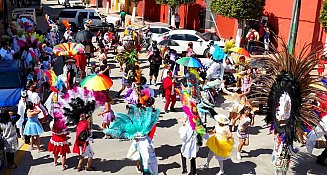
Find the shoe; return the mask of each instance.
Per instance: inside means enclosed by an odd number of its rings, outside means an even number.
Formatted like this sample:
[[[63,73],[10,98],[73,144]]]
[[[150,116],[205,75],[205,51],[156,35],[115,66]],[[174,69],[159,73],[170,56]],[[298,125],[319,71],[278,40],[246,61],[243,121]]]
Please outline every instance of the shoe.
[[[181,174],[187,174],[187,171],[185,170],[181,172],[183,173]]]
[[[95,167],[91,167],[89,168],[85,167],[85,170],[88,171],[95,171]]]
[[[209,166],[206,162],[206,164],[200,166],[201,169],[208,169],[209,167]]]
[[[223,175],[225,173],[223,171],[219,171],[216,175]]]
[[[140,173],[141,175],[142,171],[136,167],[136,170],[139,175]]]
[[[323,159],[317,158],[316,163],[323,166],[327,166],[327,165],[324,161]]]
[[[237,160],[241,160],[242,159],[241,154],[240,152],[237,152]]]
[[[169,110],[172,112],[178,112],[173,108]]]
[[[169,113],[169,111],[167,110],[165,110],[165,113]]]
[[[77,171],[79,172],[83,170],[83,167],[77,167]]]

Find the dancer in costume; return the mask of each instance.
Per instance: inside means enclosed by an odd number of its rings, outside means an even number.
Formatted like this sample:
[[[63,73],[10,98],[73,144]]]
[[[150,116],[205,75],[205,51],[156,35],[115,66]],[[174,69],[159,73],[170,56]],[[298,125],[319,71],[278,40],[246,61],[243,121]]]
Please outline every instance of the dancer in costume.
[[[103,107],[102,108],[102,112],[98,113],[98,116],[102,116],[103,118],[102,124],[102,128],[104,129],[108,128],[110,124],[115,118],[115,116],[111,106],[112,102],[112,100],[109,96],[109,95],[106,94],[107,98],[107,99]],[[110,138],[107,136],[105,136],[105,138]]]
[[[176,90],[175,92],[176,84],[175,79],[171,71],[168,71],[167,76],[163,81],[163,86],[165,97],[165,108],[164,106],[165,113],[168,113],[168,108],[170,104],[170,111],[172,112],[176,112],[176,110],[174,108],[176,101]]]
[[[71,26],[69,22],[69,20],[62,20],[63,25],[66,27],[66,30],[63,36],[65,37],[63,38],[67,41],[69,41],[73,39],[72,36]]]
[[[224,174],[224,168],[223,161],[224,161],[230,158],[230,154],[233,149],[234,140],[233,139],[232,134],[230,130],[228,125],[230,121],[225,115],[221,114],[217,115],[214,116],[214,117],[217,123],[215,127],[215,130],[210,133],[213,134],[208,140],[206,144],[210,151],[209,152],[205,165],[203,165],[203,168],[209,168],[209,164],[212,158],[214,157],[218,160],[220,168],[220,171],[216,175],[220,175]]]
[[[23,131],[24,131],[23,122],[24,124],[24,119],[26,111],[27,95],[27,91],[22,91],[21,94],[21,99],[19,100],[17,114],[21,116],[20,117],[16,124],[16,127],[19,128],[19,133],[22,139],[24,140]]]
[[[31,136],[31,145],[32,151],[34,148],[33,146],[35,143],[39,152],[41,151],[40,144],[40,135],[44,132],[41,124],[38,120],[38,114],[42,112],[41,111],[35,108],[33,103],[29,101],[26,103],[27,115],[28,119],[24,129],[24,135]]]
[[[182,141],[181,153],[182,165],[182,174],[187,174],[186,158],[190,160],[190,175],[196,175],[196,155],[199,149],[198,145],[197,144],[197,134],[196,130],[193,129],[190,122],[193,122],[188,120],[190,119],[188,117],[187,120],[185,124],[179,129],[180,138]]]
[[[54,156],[54,164],[56,167],[59,163],[57,162],[58,158],[59,153],[62,157],[62,161],[61,162],[63,172],[67,167],[66,163],[65,165],[66,159],[66,154],[70,153],[69,143],[68,140],[67,136],[70,132],[66,131],[67,128],[65,124],[65,120],[63,119],[62,112],[58,110],[59,111],[54,112],[54,118],[50,123],[50,127],[52,132],[52,136],[48,144],[48,151],[52,152]]]
[[[143,170],[144,175],[158,175],[158,163],[155,155],[155,151],[153,146],[151,140],[148,135],[151,130],[158,120],[159,118],[160,112],[158,109],[154,109],[150,107],[140,108],[134,105],[129,105],[129,110],[127,114],[120,113],[116,113],[116,120],[110,124],[109,129],[104,130],[105,134],[110,135],[113,137],[123,139],[134,139],[133,147],[137,150],[140,156],[142,162]]]
[[[268,110],[266,118],[267,123],[273,123],[275,130],[275,135],[272,159],[272,163],[275,168],[275,175],[286,175],[289,166],[291,155],[298,151],[293,146],[294,141],[303,139],[304,130],[309,127],[313,128],[320,125],[319,123],[321,120],[316,112],[324,112],[309,101],[314,98],[318,100],[321,98],[312,94],[322,93],[326,94],[326,90],[321,84],[317,76],[312,73],[319,60],[318,54],[322,53],[322,49],[317,47],[310,51],[306,49],[312,48],[307,46],[297,53],[307,53],[298,55],[294,54],[290,54],[289,47],[283,43],[282,48],[268,58],[257,58],[253,60],[254,65],[263,65],[270,72],[264,76],[260,76],[259,79],[265,84],[255,86],[254,88],[256,93],[261,93],[260,98],[256,99],[258,101],[263,104],[267,104]]]
[[[79,154],[79,160],[78,164],[77,169],[78,172],[82,171],[84,168],[82,167],[84,158],[87,157],[87,164],[84,170],[89,171],[93,171],[96,169],[95,168],[91,166],[92,159],[94,155],[94,153],[90,144],[93,140],[93,139],[89,137],[91,136],[90,123],[89,119],[95,109],[95,101],[90,101],[84,102],[81,98],[77,97],[78,98],[72,98],[70,103],[69,104],[69,108],[64,107],[64,115],[67,116],[67,123],[73,125],[77,124],[76,129],[76,138],[73,149],[73,153],[75,153]]]
[[[250,125],[253,126],[253,123],[250,121],[252,121],[250,117],[251,108],[245,106],[241,111],[239,115],[235,120],[240,120],[237,130],[237,135],[239,139],[239,143],[238,147],[237,158],[239,160],[241,160],[241,153],[243,146],[248,146],[249,144],[249,127]]]

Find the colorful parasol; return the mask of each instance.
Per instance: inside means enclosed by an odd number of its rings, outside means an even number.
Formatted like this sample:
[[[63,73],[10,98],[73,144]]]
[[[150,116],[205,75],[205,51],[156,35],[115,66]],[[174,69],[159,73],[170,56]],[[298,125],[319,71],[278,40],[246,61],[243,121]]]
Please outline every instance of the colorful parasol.
[[[238,47],[234,47],[234,48],[229,49],[229,51],[235,52],[241,55],[248,56],[246,57],[250,57],[250,55],[248,51],[246,49]]]
[[[81,85],[82,87],[86,87],[88,90],[99,91],[106,90],[110,88],[113,84],[113,81],[109,78],[106,76],[102,74],[97,74],[99,75],[91,75],[87,77],[83,80],[82,79]]]
[[[53,52],[58,56],[66,56],[70,57],[75,55],[79,53],[84,53],[84,45],[83,45],[79,43],[75,43],[67,42],[69,43],[65,43],[59,44],[53,47]]]
[[[192,57],[184,57],[180,59],[175,62],[177,63],[184,66],[194,68],[198,68],[202,67],[202,65],[196,58]]]

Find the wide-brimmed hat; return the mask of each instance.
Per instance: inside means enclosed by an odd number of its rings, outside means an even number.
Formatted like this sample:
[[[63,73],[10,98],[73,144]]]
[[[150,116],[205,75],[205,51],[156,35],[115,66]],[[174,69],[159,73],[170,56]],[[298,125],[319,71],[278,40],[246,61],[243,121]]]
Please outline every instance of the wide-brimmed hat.
[[[76,62],[76,60],[72,58],[70,58],[65,61],[66,62]]]
[[[214,118],[218,123],[225,124],[229,124],[230,120],[228,119],[226,115],[222,114],[217,114],[219,115],[215,115]]]

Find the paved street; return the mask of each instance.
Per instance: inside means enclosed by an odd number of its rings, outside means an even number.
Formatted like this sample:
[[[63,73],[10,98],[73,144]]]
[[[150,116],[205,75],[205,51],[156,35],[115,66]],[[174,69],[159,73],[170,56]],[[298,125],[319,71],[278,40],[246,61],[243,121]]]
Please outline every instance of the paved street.
[[[121,141],[117,139],[102,139],[103,135],[101,128],[102,117],[96,116],[100,109],[96,109],[93,116],[94,122],[93,133],[97,137],[92,145],[95,155],[92,164],[97,170],[93,172],[88,172],[84,171],[77,173],[76,168],[79,157],[75,154],[68,154],[66,163],[69,168],[63,172],[61,166],[55,167],[53,164],[53,155],[49,152],[44,152],[30,151],[29,145],[22,144],[20,139],[21,146],[16,155],[16,161],[19,167],[13,170],[3,169],[0,174],[9,175],[49,175],[102,174],[136,175],[135,163],[130,160],[126,159],[127,152],[132,141]],[[268,128],[264,127],[264,116],[256,116],[255,121],[255,126],[250,128],[250,145],[244,148],[243,159],[240,161],[236,159],[236,152],[238,141],[234,131],[235,144],[231,159],[226,161],[225,166],[225,173],[229,175],[244,175],[248,174],[269,175],[273,175],[273,168],[271,164],[271,157],[273,142],[273,136],[268,134]],[[180,175],[182,171],[180,153],[181,142],[179,138],[178,130],[181,125],[181,120],[184,114],[181,108],[181,102],[176,102],[177,112],[165,114],[161,113],[157,126],[157,131],[154,140],[155,150],[159,165],[159,175]],[[321,153],[322,149],[315,149],[312,156],[306,152],[305,147],[295,144],[301,149],[300,153],[294,156],[288,174],[304,175],[308,174],[325,175],[327,169],[314,163],[316,160],[315,156]],[[119,64],[112,59],[108,59],[111,70],[111,78],[114,83],[110,91],[112,97],[116,96],[117,92],[121,87],[121,78],[122,74],[119,70]],[[51,16],[57,16],[64,6],[56,5],[58,1],[44,1],[45,6],[44,11]],[[209,169],[202,170],[198,168],[198,175],[213,175],[219,172],[218,160],[212,159]],[[208,153],[208,149],[204,146],[199,149],[197,160],[196,158],[197,167],[205,163],[205,159]],[[115,104],[112,107],[114,112],[126,112],[125,108],[126,104],[123,99],[114,99]],[[143,75],[148,78],[149,70],[148,62],[145,54],[141,54],[140,59],[143,70]],[[46,132],[41,137],[41,143],[45,149],[51,137],[51,133],[48,126],[44,126]],[[48,28],[43,15],[38,17],[38,28],[44,31]],[[156,99],[155,106],[163,111],[164,104],[158,96]],[[68,128],[71,133],[69,141],[73,144],[75,139],[75,128]],[[215,110],[219,113],[227,114],[229,113],[218,106]],[[223,102],[230,99],[222,95],[219,101]],[[209,126],[213,126],[216,122],[212,119],[209,119]],[[158,93],[159,86],[150,86]]]

